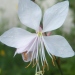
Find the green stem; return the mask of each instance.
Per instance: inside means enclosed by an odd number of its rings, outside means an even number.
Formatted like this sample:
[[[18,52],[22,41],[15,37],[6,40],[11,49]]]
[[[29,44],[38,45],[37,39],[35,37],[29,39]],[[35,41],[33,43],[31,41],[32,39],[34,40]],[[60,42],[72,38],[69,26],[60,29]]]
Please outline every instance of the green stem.
[[[61,69],[61,67],[59,63],[59,59],[61,58],[56,58],[56,63],[61,74],[62,75],[63,75],[63,73]]]

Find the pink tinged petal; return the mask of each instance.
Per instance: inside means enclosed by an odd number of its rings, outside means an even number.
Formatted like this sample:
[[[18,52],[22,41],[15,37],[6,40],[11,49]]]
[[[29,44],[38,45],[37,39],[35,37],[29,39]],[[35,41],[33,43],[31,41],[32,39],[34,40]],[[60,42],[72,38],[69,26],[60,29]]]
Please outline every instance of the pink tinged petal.
[[[35,33],[42,32],[42,28],[40,27],[38,28],[40,29],[36,31],[37,32]]]
[[[32,39],[27,46],[23,46],[19,48],[17,48],[16,52],[15,50],[15,55],[18,53],[19,54],[27,51],[27,53],[32,50],[33,47],[36,42],[37,38],[37,37],[33,39]]]
[[[70,57],[74,56],[74,52],[70,45],[69,44],[64,37],[57,35],[53,35],[55,36],[44,36],[43,39],[45,46],[48,52],[49,53],[56,56],[64,58],[69,57]]]
[[[38,30],[39,28],[40,23],[42,15],[41,10],[39,6],[33,2],[28,0],[20,0],[19,3],[19,7],[18,14],[21,22],[25,25],[35,30]]]
[[[31,61],[36,58],[36,54],[37,54],[37,40],[35,39],[36,41],[35,40],[33,44],[30,44],[30,46],[28,47],[28,49],[25,49],[25,51],[22,53],[22,58],[23,58],[24,62],[28,62]],[[32,47],[32,48],[31,48]],[[31,50],[30,50],[31,49]]]
[[[33,34],[23,29],[19,28],[13,28],[7,31],[3,34],[1,36],[1,42],[7,45],[8,46],[18,48],[20,48],[24,46],[25,47],[27,47],[30,42],[36,37],[38,36],[35,34]]]
[[[44,15],[43,20],[43,32],[46,32],[54,30],[60,27],[61,27],[65,20],[67,16],[69,7],[69,2],[67,1],[63,1],[65,2],[61,2],[56,4],[50,8],[48,9],[47,10]]]

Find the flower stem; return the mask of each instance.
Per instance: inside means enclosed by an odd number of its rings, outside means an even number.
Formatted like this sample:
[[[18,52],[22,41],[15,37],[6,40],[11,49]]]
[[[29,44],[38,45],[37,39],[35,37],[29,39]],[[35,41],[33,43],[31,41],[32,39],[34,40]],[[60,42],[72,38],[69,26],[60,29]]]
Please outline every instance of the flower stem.
[[[61,74],[62,75],[63,75],[63,73],[61,69],[60,62],[59,63],[60,58],[56,58],[56,63]]]

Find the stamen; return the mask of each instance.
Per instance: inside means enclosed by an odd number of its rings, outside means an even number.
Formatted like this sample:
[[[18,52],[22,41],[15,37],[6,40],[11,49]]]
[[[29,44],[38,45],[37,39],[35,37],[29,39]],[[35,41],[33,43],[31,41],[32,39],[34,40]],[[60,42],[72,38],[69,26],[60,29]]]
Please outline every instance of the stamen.
[[[52,62],[55,67],[54,58],[52,58]]]
[[[47,63],[46,62],[47,71],[49,71],[49,67]]]
[[[31,62],[24,68],[28,68],[31,64],[33,62]]]
[[[47,65],[46,61],[44,61],[43,72],[44,75],[44,71],[47,66],[47,70],[49,70],[49,66]]]
[[[33,68],[38,62],[37,60],[36,63],[31,67]]]
[[[37,71],[35,75],[43,75],[42,71],[39,71],[38,73]]]
[[[49,66],[47,64],[47,71],[49,71]]]
[[[53,54],[52,56],[55,61],[56,59],[56,58]]]
[[[34,64],[34,59],[32,60],[33,62],[33,66]]]
[[[44,62],[44,68],[47,66],[45,60]]]

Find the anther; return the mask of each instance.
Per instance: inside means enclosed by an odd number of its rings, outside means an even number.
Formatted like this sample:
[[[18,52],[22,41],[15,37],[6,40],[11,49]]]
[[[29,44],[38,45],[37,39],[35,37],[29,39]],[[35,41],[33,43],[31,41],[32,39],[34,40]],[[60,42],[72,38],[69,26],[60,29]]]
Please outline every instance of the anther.
[[[56,59],[56,58],[53,54],[52,56],[55,61]]]
[[[24,68],[28,68],[31,64],[33,62],[31,62]]]
[[[36,60],[35,64],[33,64],[32,68],[39,62],[37,61]]]
[[[44,63],[42,70],[43,69],[42,73],[43,71],[43,75],[45,71],[44,71],[46,67],[48,71],[49,69],[49,67],[47,63],[46,62],[45,60]]]
[[[54,59],[52,57],[52,62],[55,67]]]

